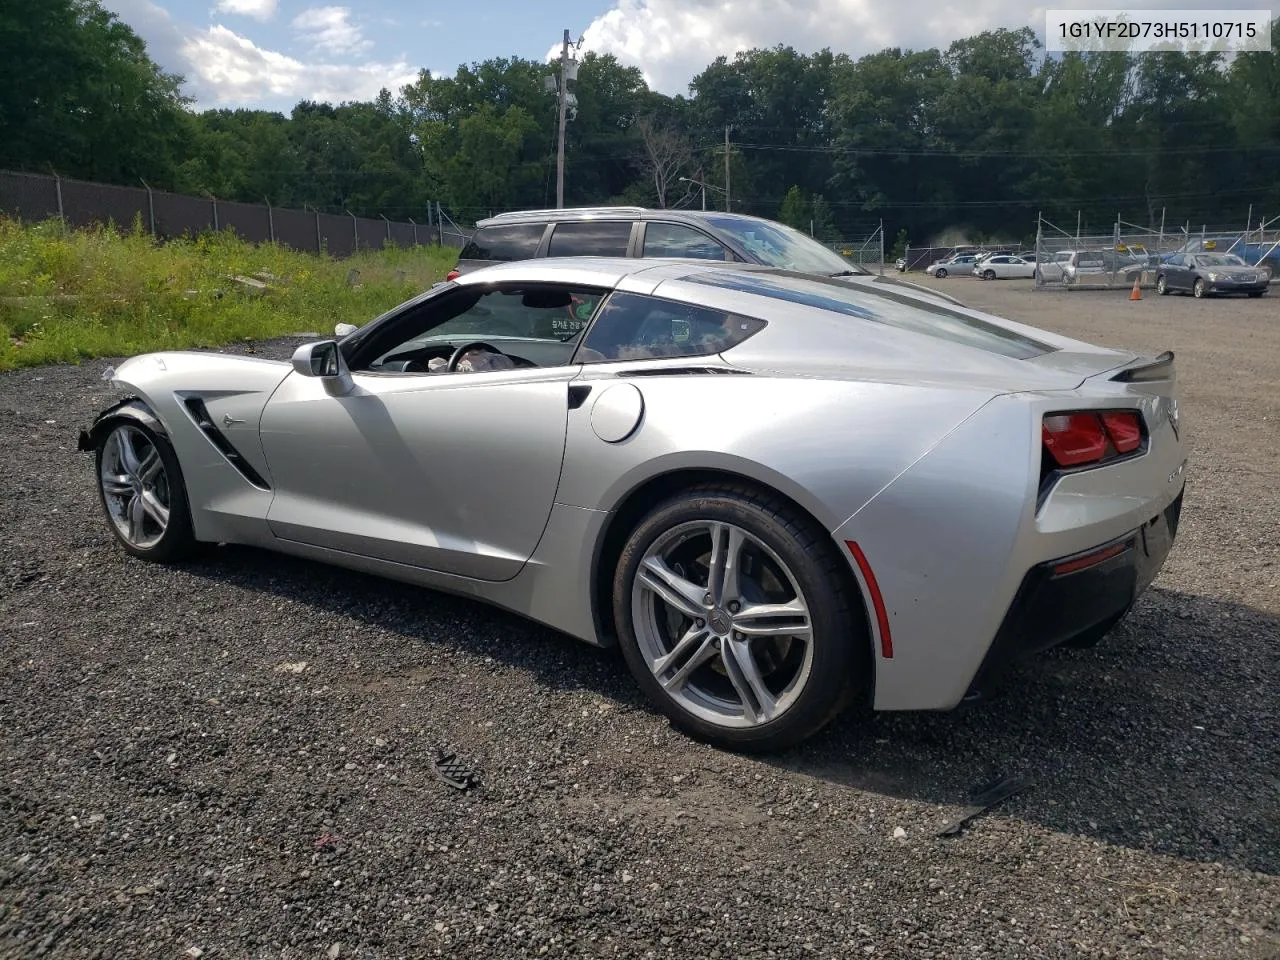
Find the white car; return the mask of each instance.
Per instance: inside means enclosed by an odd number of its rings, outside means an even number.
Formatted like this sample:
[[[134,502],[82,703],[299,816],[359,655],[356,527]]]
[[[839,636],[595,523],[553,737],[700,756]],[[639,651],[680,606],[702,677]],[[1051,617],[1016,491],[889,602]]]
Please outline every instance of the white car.
[[[1029,258],[1010,255],[997,255],[975,264],[972,271],[974,275],[986,280],[1018,278],[1033,278],[1036,271],[1036,263],[1033,255]]]
[[[953,274],[958,275],[970,272],[977,259],[977,255],[957,255],[934,263],[927,268],[926,273],[937,278],[944,278]]]

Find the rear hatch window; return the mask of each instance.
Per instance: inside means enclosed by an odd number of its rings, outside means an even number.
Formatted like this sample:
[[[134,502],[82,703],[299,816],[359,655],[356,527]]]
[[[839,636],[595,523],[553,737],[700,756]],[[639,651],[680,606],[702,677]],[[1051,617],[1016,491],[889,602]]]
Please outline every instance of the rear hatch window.
[[[858,320],[874,322],[980,349],[1010,358],[1027,359],[1053,352],[1055,348],[1017,332],[940,305],[901,300],[887,292],[818,277],[769,272],[709,271],[683,278],[687,282],[711,285],[829,311]]]
[[[513,261],[531,259],[535,256],[546,226],[543,222],[481,226],[460,252],[460,260]]]

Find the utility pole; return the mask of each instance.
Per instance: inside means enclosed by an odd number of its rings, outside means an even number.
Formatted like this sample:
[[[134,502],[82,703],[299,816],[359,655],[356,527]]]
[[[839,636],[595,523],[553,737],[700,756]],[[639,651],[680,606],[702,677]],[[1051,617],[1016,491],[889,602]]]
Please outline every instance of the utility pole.
[[[725,130],[725,196],[726,212],[731,212],[730,187],[730,128],[726,125]]]
[[[569,56],[569,45],[570,31],[566,29],[563,33],[562,50],[560,64],[560,79],[558,95],[558,135],[557,158],[557,209],[564,209],[564,185],[565,143],[568,96],[567,83]]]

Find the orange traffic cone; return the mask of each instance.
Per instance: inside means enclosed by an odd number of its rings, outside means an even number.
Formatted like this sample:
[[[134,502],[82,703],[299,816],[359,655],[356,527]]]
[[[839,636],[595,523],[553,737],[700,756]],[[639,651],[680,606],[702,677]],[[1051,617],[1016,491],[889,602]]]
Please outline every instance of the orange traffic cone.
[[[1140,277],[1135,277],[1134,283],[1131,292],[1129,299],[1133,301],[1141,300],[1142,298],[1140,287]]]

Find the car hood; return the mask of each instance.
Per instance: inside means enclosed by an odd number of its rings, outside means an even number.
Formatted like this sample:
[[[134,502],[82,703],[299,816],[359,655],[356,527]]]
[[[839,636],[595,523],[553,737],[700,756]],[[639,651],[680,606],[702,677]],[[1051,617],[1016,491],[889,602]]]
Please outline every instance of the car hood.
[[[106,378],[119,388],[140,393],[148,397],[173,392],[255,393],[268,395],[293,371],[290,362],[211,352],[175,351],[144,354],[128,359],[107,373]]]

